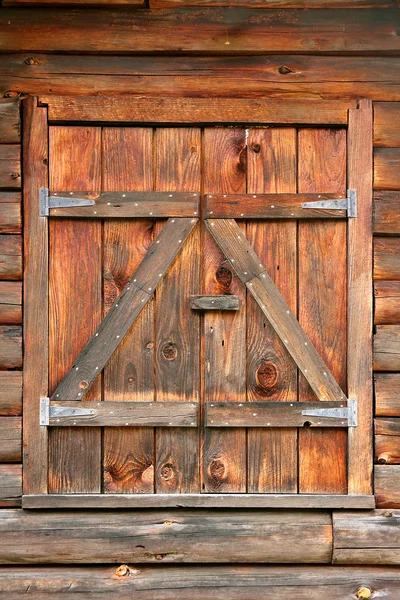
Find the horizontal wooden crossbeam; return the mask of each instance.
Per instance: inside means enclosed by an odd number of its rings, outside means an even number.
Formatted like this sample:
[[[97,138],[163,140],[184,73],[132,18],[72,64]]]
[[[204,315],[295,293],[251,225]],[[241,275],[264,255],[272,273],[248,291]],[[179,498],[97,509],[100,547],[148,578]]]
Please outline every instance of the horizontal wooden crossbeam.
[[[193,295],[190,299],[190,307],[192,310],[205,311],[213,310],[220,311],[237,311],[240,307],[239,297],[235,295]]]

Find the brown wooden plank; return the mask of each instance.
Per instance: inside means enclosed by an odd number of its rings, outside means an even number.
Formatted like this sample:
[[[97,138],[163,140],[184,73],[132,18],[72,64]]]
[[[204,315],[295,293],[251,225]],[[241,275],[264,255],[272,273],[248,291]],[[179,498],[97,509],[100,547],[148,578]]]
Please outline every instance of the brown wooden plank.
[[[374,233],[393,234],[400,234],[400,194],[395,192],[385,191],[377,191],[374,195]]]
[[[376,504],[377,507],[381,508],[400,509],[400,465],[383,465],[375,465],[374,472],[375,475],[374,480]],[[396,543],[398,535],[397,528],[387,537],[387,542],[386,546],[392,548],[397,545]],[[397,555],[397,564],[400,564],[400,552]],[[398,518],[395,523],[398,524]]]
[[[400,160],[400,148],[376,148],[374,151],[374,189],[381,190],[400,190],[400,178],[399,174]]]
[[[21,462],[22,458],[22,421],[21,417],[5,417],[0,417],[0,463],[14,463]]]
[[[253,298],[248,294],[247,305],[247,381],[248,399],[252,401],[297,401],[297,368],[281,341]],[[296,131],[292,129],[253,129],[249,130],[247,191],[256,195],[261,192],[285,194],[296,191]],[[297,492],[297,431],[267,430],[248,431],[248,491],[253,492]],[[265,223],[247,222],[247,234],[249,241],[292,310],[296,313],[296,228],[296,222],[272,222]],[[275,200],[269,204],[276,206]]]
[[[154,401],[154,325],[153,302],[150,299],[104,369],[104,393],[109,400],[124,401],[131,399],[146,401]],[[106,493],[151,493],[154,489],[154,436],[152,428],[124,429],[105,429],[103,442],[104,452],[104,489]],[[153,189],[153,131],[149,128],[104,128],[103,133],[103,187],[110,190],[140,191]],[[104,298],[106,311],[112,306],[146,254],[154,238],[154,224],[151,218],[143,220],[106,220],[104,226]],[[155,206],[147,207],[147,214],[154,211]]]
[[[400,147],[400,110],[398,104],[395,102],[374,102],[374,147],[387,147],[391,148],[396,147]]]
[[[332,199],[338,199],[340,195],[330,194],[294,194],[284,192],[278,193],[251,193],[245,194],[210,194],[206,195],[205,217],[209,218],[262,219],[290,219],[331,218],[344,218],[348,215],[345,210],[337,210],[306,208],[302,208],[302,203],[322,201]],[[253,142],[258,144],[255,152],[250,153],[250,157],[254,157],[260,152],[259,143]],[[279,129],[274,129],[271,131],[286,131]]]
[[[373,131],[372,106],[369,100],[361,100],[358,109],[349,110],[348,145],[347,155],[348,169],[348,185],[350,189],[357,189],[357,218],[348,219],[347,238],[348,247],[347,354],[347,372],[348,398],[357,398],[358,423],[356,428],[350,428],[348,432],[348,494],[372,494],[372,455],[370,441],[372,430],[373,396],[372,381],[372,324],[373,320],[372,263],[372,182],[373,178],[372,143]]]
[[[49,268],[49,313],[50,317],[49,338],[49,385],[51,394],[70,367],[82,348],[101,320],[102,301],[101,270],[102,238],[101,223],[84,220],[65,220],[50,221]],[[100,429],[86,429],[62,428],[49,431],[49,491],[54,493],[83,492],[94,493],[100,491],[101,481],[101,442]],[[50,183],[49,187],[53,189],[99,190],[101,183],[100,163],[101,159],[100,128],[77,127],[50,128]],[[87,400],[101,400],[100,386],[96,384]]]
[[[22,486],[22,465],[12,464],[0,465],[0,507],[16,507],[21,506]]]
[[[212,295],[208,296],[204,295],[192,295],[190,298],[190,306],[191,310],[198,310],[202,311],[209,310],[239,310],[240,306],[240,302],[238,297],[233,295],[226,296],[222,295]]]
[[[203,240],[204,264],[204,272],[203,293],[210,294],[235,295],[239,297],[240,309],[236,313],[218,312],[206,312],[203,319],[204,331],[204,393],[205,401],[246,401],[246,336],[245,291],[239,279],[209,233],[205,230]],[[206,128],[204,132],[204,193],[246,193],[246,165],[247,157],[246,134],[244,129]],[[206,429],[204,433],[203,476],[203,491],[214,493],[246,492],[246,430],[231,431],[224,429],[214,430]]]
[[[150,0],[150,8],[177,8],[185,6],[192,7],[220,7],[229,6],[253,8],[336,8],[373,8],[380,7],[384,8],[397,6],[393,0],[290,0],[272,0],[267,3],[263,0],[198,0]],[[3,1],[3,5],[9,4],[10,0]],[[32,2],[36,2],[39,0],[27,0]]]
[[[0,192],[0,233],[21,233],[21,194],[17,192]]]
[[[22,323],[22,284],[19,282],[8,282],[0,281],[0,324],[14,325],[18,325]]]
[[[20,103],[18,98],[0,99],[0,143],[5,144],[12,144],[20,142]]]
[[[18,416],[22,414],[22,373],[11,371],[0,371],[0,416]]]
[[[16,144],[0,145],[0,188],[21,188],[21,146]]]
[[[0,369],[17,368],[22,368],[22,328],[19,326],[13,326],[8,325],[4,326],[0,326]]]
[[[156,293],[155,346],[156,350],[155,383],[157,401],[179,400],[189,402],[198,402],[200,398],[200,315],[190,310],[189,297],[200,292],[200,233],[198,225],[191,235],[167,276],[160,284]],[[155,178],[157,190],[188,191],[200,189],[201,177],[201,129],[182,128],[156,129],[155,142]],[[200,492],[199,467],[200,446],[199,441],[199,430],[180,429],[176,430],[162,429],[156,431],[156,458],[155,483],[157,493],[187,493]]]
[[[33,563],[80,563],[84,562],[101,563],[112,561],[116,563],[169,563],[178,561],[183,563],[222,562],[245,563],[291,561],[298,563],[330,563],[332,548],[332,536],[331,515],[328,511],[311,511],[247,510],[233,511],[181,510],[134,511],[134,519],[132,511],[30,511],[0,511],[0,562],[4,564]],[[140,495],[133,496],[140,501]]]
[[[283,105],[280,101],[266,99],[216,98],[211,104],[207,98],[132,98],[119,96],[114,98],[95,96],[41,96],[41,103],[48,105],[49,121],[96,121],[115,122],[162,123],[166,124],[177,123],[195,124],[200,123],[241,123],[268,124],[266,123],[285,124],[297,123],[306,124],[322,124],[343,125],[347,123],[347,110],[354,106],[354,101],[315,101],[303,100],[289,101]]]
[[[400,280],[400,238],[384,238],[378,237],[374,239],[374,280]]]
[[[0,280],[22,280],[22,237],[18,235],[13,236],[7,235],[0,235]]]
[[[346,252],[346,223],[322,221],[299,222],[298,237],[299,284],[298,294],[299,310],[298,316],[300,324],[342,388],[346,387],[346,271],[347,267]],[[298,131],[298,192],[303,193],[338,193],[344,195],[346,190],[346,135],[345,130],[313,129]],[[300,430],[299,435],[299,491],[305,493],[347,493],[347,435],[345,431]],[[316,400],[305,378],[299,377],[299,398],[306,400]]]
[[[379,418],[375,420],[375,462],[382,464],[400,464],[400,419],[387,419]]]
[[[400,416],[400,374],[392,373],[377,373],[374,375],[375,383],[375,414],[378,416]]]
[[[50,210],[50,215],[54,217],[82,217],[101,218],[105,217],[116,218],[132,218],[139,217],[143,218],[188,217],[199,214],[199,193],[194,191],[186,192],[178,192],[128,191],[121,181],[119,187],[125,192],[118,192],[114,191],[104,192],[98,197],[93,194],[81,194],[74,192],[73,197],[93,200],[95,205],[91,206],[60,208],[54,208]],[[61,192],[51,192],[51,197],[69,197],[71,191]],[[121,146],[114,146],[120,153],[128,151]],[[146,127],[149,136],[152,129]],[[104,131],[113,131],[110,127]],[[129,134],[133,135],[135,131],[131,130]],[[127,132],[123,128],[121,132]]]
[[[132,7],[144,7],[144,0],[3,0],[3,6],[16,7],[37,5],[41,6],[49,4],[62,7],[63,5],[68,6],[79,6],[79,7],[108,5],[120,7],[120,5]]]
[[[378,325],[376,328],[376,333],[374,337],[374,369],[378,371],[400,371],[400,325]]]
[[[76,414],[69,416],[58,413],[52,417],[50,413],[49,425],[58,427],[67,426],[89,426],[126,427],[130,426],[153,427],[159,426],[186,427],[193,427],[197,426],[198,403],[192,402],[167,402],[163,401],[153,402],[123,401],[110,401],[107,396],[105,401],[96,403],[88,402],[50,402],[50,408],[61,409],[92,409],[93,414],[84,415]],[[116,434],[120,436],[124,433],[118,430]]]
[[[374,286],[375,305],[374,320],[374,324],[395,324],[400,322],[400,281],[375,281]]]
[[[283,12],[278,9],[271,9],[266,20],[257,9],[235,8],[218,8],[211,12],[196,8],[186,7],[164,11],[138,10],[133,12],[124,10],[114,12],[98,9],[95,14],[90,9],[77,11],[48,8],[28,9],[3,9],[0,20],[0,28],[5,32],[0,45],[1,52],[30,52],[131,53],[153,52],[200,53],[255,54],[259,53],[296,52],[310,53],[343,52],[397,53],[400,48],[395,32],[399,17],[396,9],[368,9],[361,11],[354,9],[325,9]],[[81,36],[82,31],[89,33]]]

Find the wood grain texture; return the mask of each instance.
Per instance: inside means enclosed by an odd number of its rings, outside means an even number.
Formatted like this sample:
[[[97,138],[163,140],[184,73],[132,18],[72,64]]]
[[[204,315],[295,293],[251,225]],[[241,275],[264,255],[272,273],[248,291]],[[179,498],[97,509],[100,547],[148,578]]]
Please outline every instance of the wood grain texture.
[[[374,324],[395,324],[400,322],[400,281],[375,281],[374,286],[375,305],[374,320]]]
[[[104,394],[109,400],[122,401],[133,399],[144,401],[154,401],[154,320],[153,301],[150,300],[111,357],[104,370]],[[154,491],[154,434],[152,428],[124,428],[115,430],[105,429],[103,441],[104,453],[104,492],[109,493],[149,493]],[[145,191],[153,189],[153,131],[149,128],[104,128],[102,141],[103,153],[103,186],[105,190]],[[112,306],[146,254],[154,238],[154,222],[150,219],[128,219],[121,221],[109,219],[104,222],[104,250],[103,267],[105,312]]]
[[[399,174],[400,160],[400,148],[376,148],[374,151],[374,189],[379,190],[400,190],[400,178]]]
[[[33,564],[54,563],[99,563],[112,561],[116,563],[157,563],[242,562],[246,563],[263,562],[330,563],[332,548],[332,536],[331,515],[326,511],[243,510],[239,511],[175,510],[165,510],[135,511],[134,519],[131,511],[33,511],[0,511],[0,563],[7,564],[29,563]]]
[[[9,325],[0,326],[0,368],[3,369],[22,368],[22,327]]]
[[[376,328],[376,333],[374,337],[374,370],[379,371],[400,371],[400,325],[378,325]]]
[[[0,233],[21,233],[21,194],[17,192],[0,192]]]
[[[376,506],[380,508],[400,509],[400,465],[382,465],[375,465],[374,471],[375,475],[374,479]],[[397,546],[398,533],[396,527],[387,539],[387,548],[393,548]],[[393,558],[394,564],[400,564],[400,551],[393,551]],[[390,552],[383,552],[382,560],[390,561],[387,556]],[[396,519],[396,524],[398,523],[398,519]]]
[[[14,144],[20,142],[21,138],[20,133],[20,103],[18,98],[16,99],[0,99],[0,143],[5,144]]]
[[[209,312],[204,314],[204,369],[205,401],[246,401],[246,319],[245,290],[229,263],[209,233],[204,231],[204,293],[209,294],[235,295],[239,297],[240,309],[236,313],[218,312]],[[244,129],[206,128],[204,132],[204,193],[246,193],[246,171],[247,157],[246,134]],[[218,430],[204,429],[203,488],[204,492],[219,493],[246,492],[246,430],[229,431],[222,428]]]
[[[0,324],[14,325],[18,325],[22,323],[22,308],[21,304],[22,300],[22,285],[18,282],[0,282]]]
[[[378,237],[374,239],[374,280],[400,280],[400,238],[395,237],[389,238]]]
[[[397,6],[393,0],[357,0],[353,1],[349,0],[233,0],[167,0],[150,0],[150,8],[177,8],[185,6],[192,7],[226,7],[267,8],[343,8],[375,8],[380,7],[384,8]],[[13,0],[6,0],[7,1],[2,3],[6,5],[13,2]],[[32,2],[38,0],[28,0]],[[14,0],[16,3],[20,0]]]
[[[19,189],[21,186],[21,146],[18,144],[10,144],[6,145],[0,145],[0,188],[12,188]]]
[[[198,402],[200,398],[200,315],[190,310],[189,296],[200,293],[200,230],[197,224],[180,254],[171,266],[166,277],[161,281],[156,293],[155,347],[155,391],[157,401],[175,401]],[[156,165],[155,176],[157,190],[180,191],[200,190],[201,174],[201,132],[199,128],[157,128],[155,136]],[[199,464],[200,450],[199,430],[162,428],[156,431],[156,457],[155,482],[157,493],[191,493],[200,492]]]
[[[22,280],[22,237],[19,235],[0,235],[0,280]]]
[[[22,373],[14,371],[0,371],[0,416],[18,416],[22,414]]]
[[[16,464],[5,464],[0,466],[0,507],[17,507],[21,506],[22,486],[22,465]]]
[[[347,324],[346,314],[347,304],[346,293],[347,281],[346,224],[341,222],[300,222],[298,227],[299,295],[299,322],[342,389],[346,390],[346,336]],[[346,183],[346,133],[342,130],[316,129],[301,129],[298,133],[298,192],[332,192],[345,195]],[[315,429],[299,431],[299,492],[304,493],[347,493],[347,436],[345,431],[319,431]],[[299,377],[299,397],[303,399],[316,400],[304,376]]]
[[[65,220],[50,221],[49,271],[49,385],[51,394],[74,362],[81,349],[99,324],[102,316],[102,290],[101,281],[102,253],[101,244],[102,240],[101,223],[84,220]],[[100,492],[101,482],[100,429],[87,429],[63,428],[49,431],[49,492]],[[51,127],[49,141],[50,189],[73,189],[85,191],[98,191],[101,187],[101,147],[100,128],[77,127]],[[86,400],[101,400],[99,381],[86,396]]]
[[[400,419],[379,418],[375,420],[375,462],[382,464],[400,464]]]
[[[395,235],[400,233],[400,194],[396,192],[384,191],[374,193],[374,233]]]
[[[22,421],[21,417],[5,417],[0,417],[0,463],[17,463],[22,461]]]
[[[374,375],[375,383],[375,414],[378,416],[400,416],[400,374],[394,373],[377,373]]]
[[[62,7],[63,5],[68,6],[75,6],[81,7],[94,6],[109,5],[119,7],[120,5],[132,7],[144,7],[144,0],[3,0],[3,6],[15,7],[24,6],[33,6],[37,5],[42,6],[48,4]]]
[[[40,52],[117,53],[165,52],[246,54],[292,52],[314,53],[339,52],[370,52],[378,54],[399,52],[400,42],[395,32],[399,21],[398,9],[323,9],[304,11],[282,11],[274,8],[264,15],[258,9],[235,8],[218,8],[212,11],[205,9],[183,7],[164,11],[139,10],[132,12],[124,10],[114,12],[98,9],[95,16],[91,10],[72,11],[67,9],[61,12],[54,8],[18,9],[3,9],[0,18],[0,27],[4,32],[0,47],[2,52]],[[81,31],[86,31],[89,35],[82,35]],[[173,36],[164,34],[173,31]]]
[[[198,310],[202,311],[209,310],[239,310],[240,306],[239,297],[232,295],[227,296],[221,295],[212,295],[208,296],[204,295],[192,295],[190,298],[190,306],[191,310]]]
[[[389,148],[400,147],[400,111],[398,103],[394,102],[376,102],[374,105],[374,147],[385,147]]]

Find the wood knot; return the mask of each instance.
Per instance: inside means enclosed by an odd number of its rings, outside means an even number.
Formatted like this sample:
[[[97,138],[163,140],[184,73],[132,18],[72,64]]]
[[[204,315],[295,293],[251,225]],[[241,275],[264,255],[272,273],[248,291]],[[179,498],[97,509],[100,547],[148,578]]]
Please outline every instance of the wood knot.
[[[254,143],[251,147],[253,151],[253,152],[258,153],[259,153],[261,149],[261,145],[258,143]]]
[[[388,462],[388,458],[389,458],[387,454],[383,454],[378,456],[377,461],[380,464],[386,464]]]
[[[174,470],[174,466],[170,463],[166,463],[161,467],[160,472],[160,474],[161,478],[167,481],[173,479],[175,474]]]
[[[231,270],[226,267],[222,266],[221,266],[217,269],[216,274],[216,279],[219,284],[225,289],[229,289],[231,285],[233,277]]]
[[[10,175],[12,179],[18,179],[20,176],[20,174],[16,172],[12,172]]]
[[[274,388],[278,380],[279,375],[278,370],[276,366],[273,362],[269,361],[264,361],[258,368],[256,374],[256,380],[259,386],[265,390],[269,391]]]
[[[25,59],[24,63],[27,65],[38,65],[40,64],[39,60],[32,57],[28,57],[30,58]]]
[[[80,381],[78,385],[79,385],[79,388],[83,390],[88,388],[89,386],[89,385],[88,381],[84,380],[81,380],[83,381]]]
[[[284,74],[293,73],[294,71],[287,66],[285,65],[281,65],[278,70],[280,74]]]
[[[20,96],[20,94],[21,93],[10,90],[8,90],[4,92],[3,97],[6,98],[16,98]]]
[[[357,598],[365,600],[370,598],[372,594],[372,590],[368,588],[364,587],[363,587],[359,589],[356,594]]]
[[[173,361],[177,358],[178,352],[176,345],[174,342],[168,342],[163,346],[162,350],[162,354],[165,359],[169,361]]]
[[[223,461],[219,459],[212,459],[209,465],[209,469],[210,477],[213,479],[217,481],[222,481],[225,477],[226,470]]]

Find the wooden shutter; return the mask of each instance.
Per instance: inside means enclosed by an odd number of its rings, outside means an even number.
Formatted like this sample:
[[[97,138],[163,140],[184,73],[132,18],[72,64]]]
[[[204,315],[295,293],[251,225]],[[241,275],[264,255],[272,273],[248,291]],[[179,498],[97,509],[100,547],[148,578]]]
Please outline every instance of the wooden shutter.
[[[372,506],[371,407],[371,154],[371,103],[315,102],[313,107],[286,101],[282,109],[272,101],[235,100],[237,116],[229,102],[194,99],[165,101],[118,99],[73,99],[53,97],[27,101],[25,164],[26,275],[25,286],[26,328],[25,429],[25,506],[216,506]],[[215,127],[215,123],[229,123],[235,127]]]

